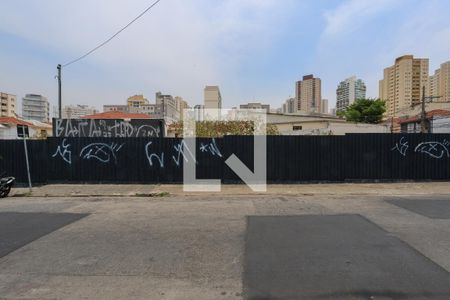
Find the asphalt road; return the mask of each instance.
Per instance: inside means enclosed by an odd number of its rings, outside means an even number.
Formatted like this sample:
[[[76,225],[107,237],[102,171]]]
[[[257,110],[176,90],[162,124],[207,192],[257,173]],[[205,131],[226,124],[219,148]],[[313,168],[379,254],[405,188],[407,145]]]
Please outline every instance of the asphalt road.
[[[446,271],[409,246],[360,215],[309,215],[301,216],[249,217],[245,252],[244,293],[249,299],[268,299],[272,298],[293,299],[411,299],[417,298],[440,299],[450,299],[450,280]]]
[[[4,212],[0,212],[0,258],[21,247],[62,227],[80,219],[85,216],[85,214],[49,213],[26,213]]]
[[[380,197],[372,195],[287,195],[221,195],[177,196],[158,198],[8,198],[0,201],[0,298],[11,299],[323,299],[450,299],[450,220],[447,216],[449,195]]]

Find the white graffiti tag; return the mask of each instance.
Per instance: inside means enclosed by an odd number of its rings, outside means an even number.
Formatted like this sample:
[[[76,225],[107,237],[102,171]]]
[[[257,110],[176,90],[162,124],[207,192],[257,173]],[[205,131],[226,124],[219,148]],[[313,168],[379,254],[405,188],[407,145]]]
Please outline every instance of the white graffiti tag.
[[[161,168],[164,168],[164,152],[161,152],[160,156],[155,153],[151,153],[150,151],[150,147],[152,144],[151,140],[150,142],[147,143],[145,147],[145,151],[147,159],[151,167],[152,165],[153,167],[153,158],[156,158]]]
[[[422,153],[426,154],[433,158],[438,159],[440,159],[446,157],[450,157],[450,154],[448,148],[449,142],[445,140],[442,143],[433,141],[431,142],[423,142],[418,145],[415,149],[415,152]]]
[[[103,143],[93,143],[86,146],[82,149],[79,156],[86,160],[95,159],[103,163],[109,163],[112,159],[115,164],[117,164],[117,158],[116,153],[123,147],[124,143],[120,144],[113,143],[109,144]]]
[[[63,139],[61,145],[58,145],[56,152],[51,156],[54,157],[55,157],[59,155],[65,161],[69,164],[73,163],[72,162],[71,150],[70,152],[69,148],[72,146],[70,144],[66,143],[66,139]]]
[[[137,129],[136,134],[137,137],[159,137],[160,133],[160,129],[156,127],[149,125],[142,125]]]
[[[180,166],[180,161],[182,155],[184,159],[187,163],[189,161],[188,156],[189,155],[193,160],[196,164],[196,160],[195,157],[187,146],[184,140],[182,142],[173,146],[173,147],[177,154],[176,157],[173,154],[172,158],[176,165],[179,166]],[[187,154],[185,153],[186,151],[187,153]]]
[[[212,156],[215,156],[222,157],[222,155],[216,143],[216,141],[214,137],[211,142],[206,144],[202,143],[201,142],[200,151],[203,152],[210,152]]]
[[[407,150],[409,149],[409,144],[405,137],[402,137],[399,142],[397,142],[395,146],[390,150],[393,151],[398,151],[401,155],[406,157]]]

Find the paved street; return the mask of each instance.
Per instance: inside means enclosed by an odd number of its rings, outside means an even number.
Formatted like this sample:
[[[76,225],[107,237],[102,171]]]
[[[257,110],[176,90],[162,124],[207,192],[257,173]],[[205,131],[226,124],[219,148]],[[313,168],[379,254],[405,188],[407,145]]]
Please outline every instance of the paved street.
[[[450,183],[421,183],[417,190],[412,183],[394,185],[330,185],[280,186],[272,187],[267,194],[255,195],[240,187],[227,187],[223,194],[183,194],[177,186],[170,187],[170,194],[156,197],[106,196],[98,195],[68,197],[61,187],[47,187],[45,193],[55,193],[43,198],[36,192],[34,197],[12,197],[0,200],[0,298],[13,299],[287,299],[450,299]],[[151,186],[146,190],[161,193],[169,189]],[[86,186],[85,193],[94,187]],[[109,191],[98,185],[98,190]],[[113,188],[108,193],[117,193]]]

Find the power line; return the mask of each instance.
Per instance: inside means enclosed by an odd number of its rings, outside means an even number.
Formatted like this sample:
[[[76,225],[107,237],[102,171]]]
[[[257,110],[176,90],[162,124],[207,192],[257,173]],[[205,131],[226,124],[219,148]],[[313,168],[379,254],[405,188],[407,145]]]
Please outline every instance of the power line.
[[[140,14],[125,26],[105,41],[85,54],[76,59],[73,60],[67,63],[62,65],[62,67],[66,67],[81,60],[94,52],[108,43],[118,35],[130,26],[150,10],[162,0],[156,0],[154,3],[147,8]]]

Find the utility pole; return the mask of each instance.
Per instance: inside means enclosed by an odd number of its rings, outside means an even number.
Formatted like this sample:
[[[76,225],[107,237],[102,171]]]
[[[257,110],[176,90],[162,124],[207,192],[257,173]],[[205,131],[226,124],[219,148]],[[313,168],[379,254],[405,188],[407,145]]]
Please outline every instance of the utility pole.
[[[426,119],[426,115],[425,106],[426,100],[430,100],[430,102],[434,100],[432,99],[437,99],[443,97],[441,96],[432,96],[426,97],[425,94],[425,86],[423,86],[422,91],[421,111],[421,133],[429,133],[428,123]]]
[[[57,74],[58,82],[58,106],[59,112],[58,116],[60,120],[62,117],[62,99],[61,82],[61,71],[62,67],[61,64],[59,64],[57,65],[58,75]]]
[[[421,133],[428,133],[428,128],[426,128],[426,120],[425,103],[425,86],[423,86],[422,89],[422,93],[421,110]]]

